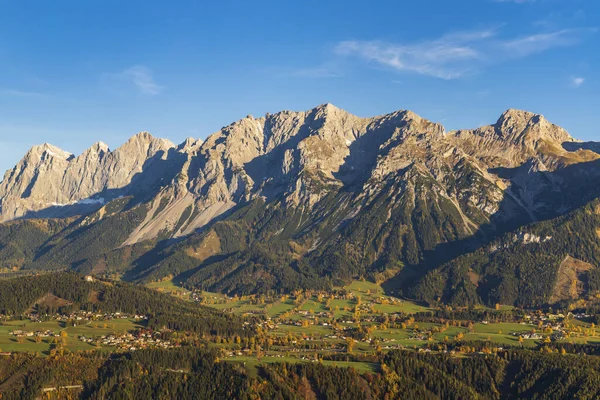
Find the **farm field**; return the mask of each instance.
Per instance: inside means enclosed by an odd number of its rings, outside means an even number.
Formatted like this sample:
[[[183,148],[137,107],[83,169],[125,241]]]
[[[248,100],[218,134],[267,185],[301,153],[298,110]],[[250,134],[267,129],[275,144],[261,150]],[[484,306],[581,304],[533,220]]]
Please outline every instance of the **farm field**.
[[[270,333],[274,337],[293,336],[303,338],[308,338],[324,347],[343,346],[345,341],[342,337],[334,338],[336,330],[329,320],[338,320],[337,328],[351,329],[360,326],[372,326],[372,343],[357,342],[354,348],[357,353],[372,353],[377,345],[385,349],[398,347],[413,348],[422,348],[434,343],[441,343],[458,340],[487,342],[506,346],[532,348],[539,346],[551,333],[538,332],[539,338],[519,340],[519,336],[526,336],[536,331],[537,325],[529,323],[476,321],[472,327],[458,326],[445,326],[441,324],[427,323],[412,324],[402,329],[388,327],[384,328],[372,321],[383,315],[403,314],[408,315],[432,311],[429,307],[407,300],[397,299],[386,295],[380,285],[366,281],[354,281],[346,286],[334,289],[346,293],[344,297],[335,296],[329,298],[325,296],[311,295],[299,303],[290,296],[270,299],[264,296],[244,296],[232,298],[222,294],[203,291],[198,297],[203,305],[239,315],[260,315],[277,322]],[[595,331],[584,335],[576,334],[563,339],[563,343],[600,343],[600,335],[596,335]],[[170,281],[148,284],[148,287],[167,292],[179,297],[185,290]],[[573,319],[569,323],[583,332],[592,328],[589,323]],[[500,305],[496,310],[509,312],[515,309],[511,306]],[[480,306],[476,310],[493,312],[491,308]],[[358,305],[360,310],[358,319],[355,314]]]
[[[376,321],[386,315],[403,315],[407,316],[434,311],[430,308],[412,301],[397,299],[385,295],[382,287],[372,282],[354,281],[349,285],[335,290],[346,293],[346,296],[328,296],[311,295],[299,302],[289,297],[275,299],[271,302],[251,296],[232,299],[217,293],[203,292],[202,297],[209,300],[202,304],[239,315],[262,315],[276,322],[270,333],[273,337],[293,336],[302,340],[307,339],[324,350],[345,347],[346,339],[340,335],[340,329],[355,329],[359,327],[371,327],[369,341],[357,341],[353,347],[355,353],[372,354],[377,347],[387,350],[393,348],[412,348],[417,349],[427,347],[434,343],[447,343],[459,340],[466,342],[484,342],[499,346],[535,348],[549,340],[552,331],[541,332],[536,324],[527,322],[499,322],[477,321],[470,326],[455,326],[451,324],[429,323],[413,323],[401,328],[384,326]],[[571,318],[569,325],[580,330],[562,339],[562,343],[600,343],[600,338],[591,324]],[[510,312],[515,308],[508,306],[499,306],[496,310],[480,306],[476,310],[491,312],[497,311]],[[334,326],[332,320],[337,321]]]
[[[285,356],[275,357],[268,357],[270,356],[262,357],[259,361],[256,357],[246,356],[240,356],[227,359],[226,362],[243,364],[251,376],[257,376],[256,368],[262,364],[275,363],[312,363],[317,361],[305,360]],[[338,361],[323,360],[319,361],[322,365],[344,368],[353,368],[362,373],[367,373],[365,372],[374,373],[379,371],[379,366],[377,363],[365,362],[343,361]]]
[[[160,292],[166,293],[185,300],[190,300],[190,291],[187,290],[178,285],[171,280],[166,280],[164,281],[148,283],[146,286],[149,288],[154,289]]]
[[[394,349],[435,349],[439,351],[454,343],[485,343],[488,347],[537,348],[549,342],[585,344],[600,343],[600,334],[590,322],[572,318],[562,323],[561,336],[557,339],[549,321],[541,311],[532,311],[525,317],[525,311],[500,306],[497,311],[479,306],[472,315],[492,315],[495,311],[522,316],[520,320],[511,322],[433,318],[433,311],[441,311],[407,300],[387,296],[378,284],[357,280],[346,286],[335,288],[330,292],[297,292],[287,295],[238,296],[234,297],[203,291],[189,291],[168,280],[146,285],[155,290],[244,318],[260,335],[256,342],[260,341],[264,348],[260,348],[255,342],[235,340],[231,338],[210,342],[208,346],[218,348],[226,360],[233,362],[260,363],[286,360],[292,362],[331,362],[324,358],[339,354],[368,356]],[[5,352],[36,352],[46,356],[59,344],[71,352],[102,349],[114,351],[113,343],[101,346],[95,341],[88,343],[78,339],[82,336],[89,339],[112,335],[126,336],[144,325],[131,319],[114,318],[106,321],[93,321],[74,326],[61,321],[33,322],[26,320],[9,320],[0,325],[0,351]],[[52,331],[55,336],[36,338],[34,332]],[[362,370],[368,370],[374,367],[359,362],[355,367]],[[24,331],[19,339],[12,331]]]
[[[65,342],[65,348],[72,352],[97,349],[95,346],[81,341],[77,338],[83,336],[91,338],[118,333],[128,332],[141,327],[139,324],[132,320],[126,319],[117,319],[108,321],[99,321],[77,326],[66,326],[65,323],[57,321],[39,322],[33,322],[22,320],[7,321],[0,325],[0,349],[4,352],[36,352],[47,355],[54,345],[53,341],[54,337],[48,337],[42,338],[39,342],[33,337],[24,337],[21,344],[15,336],[10,333],[16,330],[20,330],[26,332],[39,332],[50,331],[54,332],[58,341],[62,341],[61,332],[66,333]]]

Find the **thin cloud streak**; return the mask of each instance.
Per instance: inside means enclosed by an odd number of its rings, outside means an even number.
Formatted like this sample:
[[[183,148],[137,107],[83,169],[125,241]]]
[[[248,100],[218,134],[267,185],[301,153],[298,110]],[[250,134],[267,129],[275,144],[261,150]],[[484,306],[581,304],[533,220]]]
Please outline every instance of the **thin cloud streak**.
[[[154,96],[160,94],[164,88],[155,82],[152,70],[145,66],[141,65],[137,65],[128,68],[121,72],[117,73],[103,75],[112,85],[116,84],[121,86],[126,85],[132,85],[140,93],[144,95]]]
[[[444,79],[456,79],[492,64],[514,59],[526,57],[530,55],[547,51],[553,48],[571,46],[578,44],[586,34],[595,33],[596,29],[565,29],[548,33],[542,33],[508,39],[499,39],[497,29],[484,30],[467,32],[457,32],[444,35],[438,39],[412,44],[397,44],[379,41],[345,41],[338,43],[334,50],[336,54],[348,57],[355,57],[371,63],[398,71],[409,72]]]
[[[543,52],[555,47],[563,47],[575,45],[581,40],[581,35],[592,30],[580,29],[564,29],[555,32],[531,35],[507,41],[502,44],[506,51],[518,57],[524,57],[533,54]]]
[[[157,95],[162,91],[163,87],[156,84],[154,80],[152,71],[148,68],[144,66],[135,66],[128,69],[123,72],[124,75],[130,77],[133,83],[139,90],[142,94],[151,95]]]
[[[472,44],[488,39],[494,35],[494,30],[483,30],[479,31],[451,33],[435,40],[427,41],[416,44],[395,44],[378,41],[343,41],[336,46],[335,51],[338,55],[349,56],[357,56],[369,62],[373,62],[397,70],[403,70],[444,79],[455,79],[467,73],[470,69],[469,63],[482,58],[482,54]]]
[[[572,77],[571,79],[571,83],[574,88],[578,88],[582,86],[585,82],[585,78],[581,77]]]

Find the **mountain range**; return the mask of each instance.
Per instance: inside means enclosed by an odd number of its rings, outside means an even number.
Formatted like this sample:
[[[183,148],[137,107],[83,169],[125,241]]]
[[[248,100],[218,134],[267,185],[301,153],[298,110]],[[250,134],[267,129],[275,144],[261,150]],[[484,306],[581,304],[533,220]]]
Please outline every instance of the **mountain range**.
[[[221,129],[203,141],[190,138],[180,145],[141,132],[115,150],[100,142],[76,156],[49,144],[33,147],[14,168],[6,172],[0,186],[0,268],[28,270],[71,270],[141,282],[173,278],[184,285],[229,293],[258,293],[327,287],[358,278],[377,280],[391,293],[430,302],[535,305],[567,301],[600,290],[598,246],[600,242],[600,184],[600,144],[575,140],[568,132],[537,114],[513,109],[504,112],[494,124],[470,130],[450,131],[405,109],[373,118],[359,118],[328,103],[304,112],[285,111],[256,118],[250,115]]]

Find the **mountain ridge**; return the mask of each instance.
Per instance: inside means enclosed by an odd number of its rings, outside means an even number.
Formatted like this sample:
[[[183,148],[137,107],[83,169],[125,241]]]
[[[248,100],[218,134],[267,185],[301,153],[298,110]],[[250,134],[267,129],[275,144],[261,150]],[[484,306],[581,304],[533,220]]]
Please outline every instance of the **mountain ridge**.
[[[552,219],[582,206],[600,195],[594,182],[600,177],[596,145],[575,140],[569,133],[538,114],[512,109],[505,111],[494,124],[468,130],[451,131],[406,109],[370,118],[357,117],[328,103],[303,112],[284,111],[255,118],[250,115],[230,124],[202,140],[190,138],[178,145],[141,132],[113,151],[100,141],[76,157],[50,145],[33,148],[0,182],[0,221],[25,221],[32,218],[76,218],[64,232],[49,238],[38,252],[12,250],[9,260],[22,260],[20,268],[74,268],[104,274],[121,273],[133,280],[159,279],[177,274],[206,288],[230,292],[247,292],[304,286],[368,275],[376,279],[388,279],[398,272],[410,282],[455,255],[464,254],[513,229],[535,221]],[[94,241],[90,234],[102,235],[112,229],[112,236]]]

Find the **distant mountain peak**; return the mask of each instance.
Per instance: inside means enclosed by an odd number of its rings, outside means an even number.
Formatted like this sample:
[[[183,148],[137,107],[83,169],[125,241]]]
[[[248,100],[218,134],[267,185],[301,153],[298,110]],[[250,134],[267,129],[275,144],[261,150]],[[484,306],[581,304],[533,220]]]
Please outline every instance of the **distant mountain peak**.
[[[537,124],[542,124],[547,122],[545,118],[542,115],[527,111],[515,109],[508,109],[500,116],[495,125],[502,133],[512,133],[518,131],[522,132],[529,126]]]
[[[517,109],[513,108],[509,108],[500,115],[499,121],[515,118],[517,119],[530,120],[536,117],[540,117],[543,118],[543,116],[526,110]]]
[[[129,140],[142,140],[149,141],[154,140],[154,136],[147,131],[140,131],[131,137]]]
[[[88,148],[86,151],[87,152],[98,154],[104,154],[110,152],[109,146],[105,143],[101,141],[98,141]]]
[[[189,137],[177,147],[178,151],[186,153],[190,153],[194,151],[199,149],[203,142],[203,140],[201,139],[196,139],[192,137]]]
[[[73,154],[63,150],[58,147],[48,143],[42,143],[44,144],[34,146],[26,153],[30,156],[40,157],[46,154],[52,157],[59,158],[67,160],[71,158]]]
[[[342,111],[346,113],[348,111],[343,110],[340,108],[336,106],[331,103],[324,103],[320,105],[316,107],[315,106],[315,110],[323,111],[327,112],[331,112]]]
[[[575,141],[567,131],[560,127],[549,122],[543,115],[516,109],[509,109],[500,116],[495,126],[503,138],[513,141],[534,141],[545,140],[559,143]]]
[[[177,146],[142,131],[112,152],[100,141],[76,157],[48,144],[35,147],[0,183],[0,221],[78,216],[63,243],[45,251],[54,255],[57,266],[73,265],[99,272],[131,267],[136,258],[136,274],[150,274],[159,280],[169,273],[180,274],[190,268],[199,271],[195,281],[220,290],[231,284],[230,290],[240,290],[239,282],[249,282],[248,290],[258,281],[267,290],[279,288],[278,276],[294,277],[298,266],[319,277],[343,278],[395,270],[400,264],[418,266],[430,252],[441,253],[482,231],[492,236],[510,226],[563,214],[588,198],[599,197],[596,183],[600,176],[600,154],[595,146],[562,146],[571,139],[567,132],[538,114],[516,109],[505,110],[495,124],[446,134],[444,127],[405,109],[371,117],[359,117],[328,103],[303,111],[284,111],[255,118],[250,115],[228,125],[203,140],[189,138]],[[173,262],[155,264],[156,257],[134,256],[128,246],[146,243],[134,249],[143,253],[161,242],[173,249]],[[264,245],[269,256],[254,259],[250,252]],[[213,273],[204,273],[199,264],[214,258]],[[79,223],[92,228],[79,235]],[[36,265],[47,264],[43,255]],[[102,246],[92,252],[87,247]]]
[[[170,140],[161,138],[157,138],[153,136],[153,135],[146,131],[141,131],[133,136],[126,142],[124,146],[134,143],[145,144],[159,144],[165,147],[176,147]]]
[[[168,140],[157,138],[145,130],[136,134],[113,152],[104,142],[97,142],[77,157],[50,144],[33,147],[15,169],[9,171],[0,185],[0,197],[5,199],[0,220],[15,218],[55,203],[62,204],[83,200],[108,190],[115,196],[146,191],[167,187],[172,181],[177,183],[178,195],[186,196],[186,205],[194,204],[201,210],[217,203],[224,204],[219,213],[236,204],[262,196],[288,195],[300,190],[298,198],[310,198],[309,204],[314,204],[322,196],[316,193],[317,184],[334,187],[359,184],[370,177],[375,180],[396,174],[410,164],[423,171],[434,170],[440,174],[442,164],[454,162],[467,154],[480,161],[479,169],[518,166],[533,157],[544,156],[543,163],[552,169],[566,151],[561,146],[562,142],[573,140],[564,129],[550,123],[541,115],[517,109],[506,110],[495,124],[474,130],[458,131],[448,135],[441,124],[432,122],[409,110],[400,110],[374,117],[358,117],[330,103],[324,103],[306,111],[283,111],[256,118],[250,115],[226,126],[203,140],[190,137],[177,146]]]

